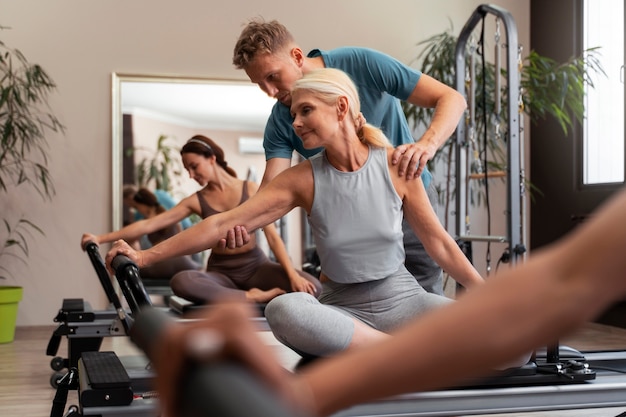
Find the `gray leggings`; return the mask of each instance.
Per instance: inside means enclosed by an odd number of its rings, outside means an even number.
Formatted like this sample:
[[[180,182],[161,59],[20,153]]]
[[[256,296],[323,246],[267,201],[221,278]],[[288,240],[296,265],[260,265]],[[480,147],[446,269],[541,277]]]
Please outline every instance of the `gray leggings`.
[[[354,330],[354,318],[382,332],[389,332],[427,311],[453,301],[446,297],[426,292],[403,265],[398,271],[385,279],[355,284],[342,284],[330,281],[323,283],[322,293],[318,300],[305,293],[292,293],[279,296],[268,303],[265,310],[265,316],[274,335],[281,342],[303,356],[328,356],[345,349],[349,346]]]

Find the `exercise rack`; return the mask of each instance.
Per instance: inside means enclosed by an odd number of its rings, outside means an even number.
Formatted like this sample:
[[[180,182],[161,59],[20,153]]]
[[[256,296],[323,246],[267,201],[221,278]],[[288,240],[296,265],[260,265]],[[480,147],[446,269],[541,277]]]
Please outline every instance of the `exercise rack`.
[[[507,183],[507,219],[506,236],[480,236],[468,234],[467,226],[468,216],[466,203],[467,197],[467,180],[471,177],[468,173],[468,155],[469,143],[465,121],[461,120],[457,126],[455,153],[456,165],[456,193],[455,197],[456,211],[455,225],[457,239],[461,242],[481,241],[486,242],[508,242],[508,250],[512,264],[526,251],[522,239],[522,230],[523,214],[520,194],[523,193],[522,168],[519,101],[520,93],[519,68],[519,50],[516,24],[510,13],[504,9],[497,6],[483,4],[476,9],[466,23],[459,35],[456,46],[455,55],[456,77],[456,89],[463,94],[465,92],[467,43],[474,29],[488,14],[492,14],[502,21],[506,30],[507,70],[507,87],[508,95],[507,110],[507,166],[505,175]],[[484,178],[488,178],[489,174],[485,173]],[[499,72],[495,77],[500,77]]]

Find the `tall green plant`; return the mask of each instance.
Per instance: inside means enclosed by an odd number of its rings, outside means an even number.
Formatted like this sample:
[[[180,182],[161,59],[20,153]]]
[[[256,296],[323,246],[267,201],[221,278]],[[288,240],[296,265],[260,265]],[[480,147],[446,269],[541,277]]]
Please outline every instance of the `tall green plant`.
[[[40,65],[30,63],[19,50],[8,47],[5,43],[0,41],[0,193],[7,194],[9,190],[24,186],[36,190],[45,201],[51,199],[55,192],[48,167],[47,152],[48,148],[47,133],[64,131],[64,127],[54,114],[50,112],[48,104],[48,95],[57,88],[52,79]],[[28,240],[33,236],[28,232],[44,232],[32,222],[22,217],[15,221],[4,220],[6,235],[3,246],[0,250],[0,261],[7,257],[17,257],[23,261],[23,256],[28,257]],[[0,266],[0,272],[9,272],[5,266]],[[6,278],[2,273],[0,278]]]
[[[582,121],[584,114],[584,93],[585,85],[593,86],[593,76],[604,73],[596,54],[598,48],[592,48],[564,63],[558,63],[533,51],[520,63],[521,110],[534,123],[547,117],[555,117],[566,135],[575,121]],[[497,132],[492,128],[497,125],[506,126],[508,116],[506,112],[508,99],[506,86],[502,87],[500,93],[502,101],[500,114],[496,114],[496,66],[491,62],[485,62],[484,69],[481,60],[477,57],[475,65],[475,124],[474,130],[478,156],[488,151],[489,157],[487,168],[474,161],[470,166],[471,172],[477,173],[481,170],[504,170],[506,166],[506,132]],[[422,48],[415,61],[419,62],[421,71],[454,88],[456,87],[455,68],[457,38],[449,30],[417,43]],[[445,186],[438,185],[438,190],[443,201],[448,205],[454,190],[451,169],[454,145],[454,141],[450,140],[438,152],[429,164],[429,169],[434,170],[436,164],[443,159],[447,168]],[[404,102],[402,107],[411,126],[418,131],[426,127],[432,118],[433,110],[420,107]],[[472,204],[479,204],[484,196],[475,190],[471,190],[470,195]],[[506,79],[507,73],[506,69],[501,69],[501,79]],[[486,131],[487,135],[486,147],[483,139]],[[470,66],[468,50],[466,65]],[[532,184],[526,184],[533,189]]]

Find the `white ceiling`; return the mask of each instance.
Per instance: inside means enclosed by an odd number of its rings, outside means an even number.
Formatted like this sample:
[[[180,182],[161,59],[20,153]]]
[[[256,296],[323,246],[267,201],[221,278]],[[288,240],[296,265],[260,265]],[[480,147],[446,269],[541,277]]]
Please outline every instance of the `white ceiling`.
[[[121,108],[124,113],[141,114],[161,120],[195,128],[253,131],[263,131],[265,124],[275,100],[269,97],[255,85],[248,82],[224,81],[211,81],[207,82],[170,80],[166,82],[122,81],[121,86]]]

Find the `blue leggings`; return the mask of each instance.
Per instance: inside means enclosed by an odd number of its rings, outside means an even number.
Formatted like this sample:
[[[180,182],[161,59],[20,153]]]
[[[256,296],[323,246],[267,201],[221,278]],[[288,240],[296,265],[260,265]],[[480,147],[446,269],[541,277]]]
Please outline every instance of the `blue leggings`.
[[[421,314],[432,309],[452,302],[450,298],[426,292],[403,265],[398,271],[385,279],[355,284],[342,284],[330,281],[324,282],[321,296],[317,299],[305,293],[292,293],[279,296],[268,303],[265,310],[265,316],[274,335],[281,342],[303,356],[328,356],[347,348],[351,342],[354,329],[354,318],[377,330],[387,333],[404,324]]]

